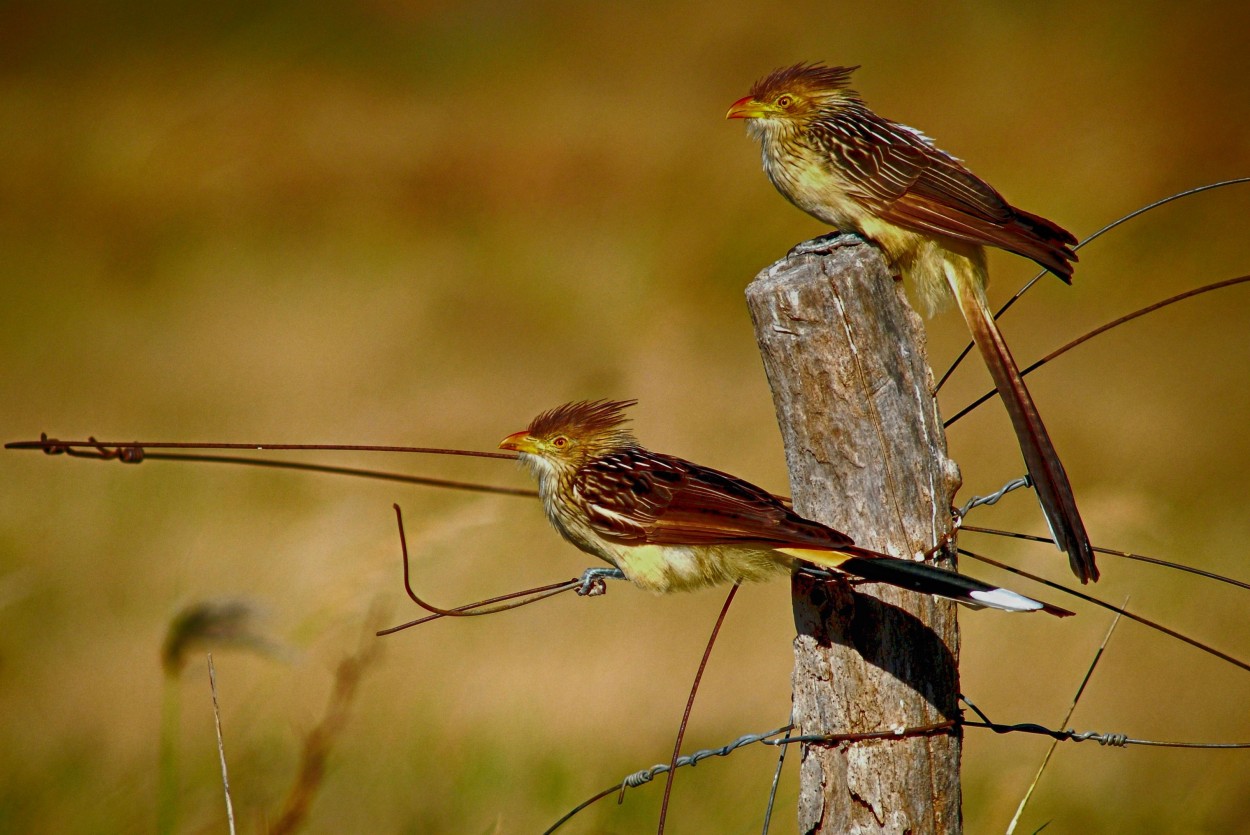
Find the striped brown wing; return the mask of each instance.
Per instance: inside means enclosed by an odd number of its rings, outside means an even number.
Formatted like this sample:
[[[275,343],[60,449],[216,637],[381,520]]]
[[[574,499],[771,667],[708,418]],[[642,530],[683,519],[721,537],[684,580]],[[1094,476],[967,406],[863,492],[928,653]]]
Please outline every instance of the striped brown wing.
[[[994,188],[968,170],[958,159],[935,147],[925,135],[876,116],[869,111],[848,109],[818,123],[816,134],[826,133],[822,144],[848,180],[851,196],[868,206],[878,217],[905,228],[1000,248],[1030,258],[1067,281],[1077,256],[1071,247],[1077,241],[1070,233],[1048,220],[1012,207]]]
[[[754,543],[770,547],[799,547],[832,548],[853,542],[846,535],[796,515],[768,492],[739,478],[674,457],[633,448],[598,458],[580,469],[574,477],[573,488],[595,531],[606,539],[623,544],[705,545]]]

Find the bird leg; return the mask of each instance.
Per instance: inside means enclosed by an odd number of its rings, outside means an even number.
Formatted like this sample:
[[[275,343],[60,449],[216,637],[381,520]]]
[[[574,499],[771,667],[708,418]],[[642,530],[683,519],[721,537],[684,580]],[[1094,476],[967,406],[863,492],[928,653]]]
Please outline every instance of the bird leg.
[[[625,579],[624,572],[617,568],[609,568],[593,567],[585,570],[581,578],[581,584],[577,589],[577,595],[582,596],[599,596],[606,593],[606,579]]]
[[[863,243],[864,239],[854,232],[834,231],[800,243],[791,248],[786,257],[794,257],[804,255],[823,255],[831,253],[835,249],[846,246],[855,246]]]

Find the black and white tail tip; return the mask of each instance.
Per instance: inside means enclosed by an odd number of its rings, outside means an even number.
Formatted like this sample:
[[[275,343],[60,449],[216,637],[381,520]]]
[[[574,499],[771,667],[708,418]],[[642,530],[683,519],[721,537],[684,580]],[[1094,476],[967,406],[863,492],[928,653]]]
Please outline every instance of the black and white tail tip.
[[[974,607],[1016,612],[1042,611],[1058,617],[1072,616],[1073,612],[1032,599],[1007,589],[994,586],[964,575],[921,562],[884,557],[873,558],[851,557],[836,565],[839,570],[866,580],[885,583],[947,598]]]
[[[1041,610],[1045,608],[1045,604],[1004,588],[992,588],[985,590],[976,590],[968,592],[968,597],[974,602],[983,606],[1008,611],[1024,612]]]

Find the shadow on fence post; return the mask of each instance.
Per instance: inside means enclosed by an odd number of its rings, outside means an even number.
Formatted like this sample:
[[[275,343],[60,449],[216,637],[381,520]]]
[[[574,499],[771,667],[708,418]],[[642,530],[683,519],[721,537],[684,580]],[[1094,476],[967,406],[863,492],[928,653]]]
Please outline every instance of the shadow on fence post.
[[[923,327],[874,247],[850,242],[827,255],[790,257],[761,272],[746,293],[784,440],[796,511],[849,533],[861,545],[902,557],[921,555],[950,532],[952,498],[960,483],[958,468],[949,460],[926,357]],[[957,715],[959,638],[954,603],[878,585],[858,586],[855,591],[796,577],[792,586],[796,629],[793,693],[797,733],[865,732],[931,724]],[[824,746],[804,746],[798,811],[800,832],[868,832],[953,833],[961,832],[960,739],[956,733]]]

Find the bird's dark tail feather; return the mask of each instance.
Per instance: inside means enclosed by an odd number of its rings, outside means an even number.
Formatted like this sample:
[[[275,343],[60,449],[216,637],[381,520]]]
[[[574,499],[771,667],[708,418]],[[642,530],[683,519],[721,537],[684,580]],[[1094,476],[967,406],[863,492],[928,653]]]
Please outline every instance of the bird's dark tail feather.
[[[887,584],[921,593],[932,594],[979,608],[985,607],[1014,612],[1042,611],[1058,617],[1072,616],[1072,612],[928,563],[897,558],[854,546],[836,551],[821,551],[805,549],[779,549],[817,567],[831,568],[859,579]]]
[[[1056,544],[1068,555],[1073,573],[1084,583],[1100,578],[1093,550],[1077,507],[1069,479],[1005,341],[994,320],[983,290],[972,278],[950,273],[949,278],[956,299],[1008,412],[1030,476]]]

